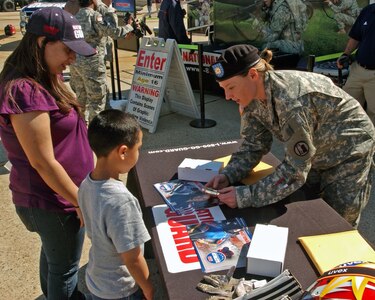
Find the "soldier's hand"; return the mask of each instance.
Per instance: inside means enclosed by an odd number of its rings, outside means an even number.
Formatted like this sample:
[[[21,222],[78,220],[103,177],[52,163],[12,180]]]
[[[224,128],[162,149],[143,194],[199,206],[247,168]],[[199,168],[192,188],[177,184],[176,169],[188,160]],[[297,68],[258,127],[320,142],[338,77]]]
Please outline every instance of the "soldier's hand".
[[[219,193],[218,197],[220,201],[221,202],[225,204],[229,207],[231,208],[235,208],[237,207],[236,194],[236,190],[234,186],[230,186],[219,190],[220,195]]]
[[[225,187],[229,186],[229,182],[227,177],[223,174],[219,174],[212,178],[211,179],[205,186],[210,188],[217,189],[225,188]]]

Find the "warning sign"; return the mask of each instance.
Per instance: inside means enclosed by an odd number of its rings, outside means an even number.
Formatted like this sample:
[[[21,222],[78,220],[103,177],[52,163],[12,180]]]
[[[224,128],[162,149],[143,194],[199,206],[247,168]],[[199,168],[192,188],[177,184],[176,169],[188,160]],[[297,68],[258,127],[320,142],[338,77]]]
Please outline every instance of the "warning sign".
[[[166,110],[172,111],[196,118],[200,116],[191,87],[176,42],[170,38],[166,42],[161,38],[144,37],[138,53],[129,99],[127,107],[127,111],[135,116],[142,127],[147,128],[151,133],[155,132],[157,123],[160,113],[161,106],[164,100],[167,104]]]

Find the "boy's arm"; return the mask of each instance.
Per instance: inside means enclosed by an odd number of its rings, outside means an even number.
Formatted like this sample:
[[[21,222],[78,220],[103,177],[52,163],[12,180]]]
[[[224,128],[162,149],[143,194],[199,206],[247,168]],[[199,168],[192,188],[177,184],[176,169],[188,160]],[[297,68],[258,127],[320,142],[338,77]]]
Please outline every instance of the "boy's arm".
[[[128,269],[130,273],[136,282],[142,290],[144,295],[147,300],[152,300],[154,295],[154,291],[151,280],[149,272],[148,266],[142,252],[140,247],[136,247],[126,252],[120,253],[121,259]]]

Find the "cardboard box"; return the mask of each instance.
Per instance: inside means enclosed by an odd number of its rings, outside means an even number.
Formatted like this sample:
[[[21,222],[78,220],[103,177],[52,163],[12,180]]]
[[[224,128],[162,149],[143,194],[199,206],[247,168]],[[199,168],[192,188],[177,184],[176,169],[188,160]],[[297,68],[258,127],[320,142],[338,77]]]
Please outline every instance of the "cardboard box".
[[[284,227],[280,227],[273,225],[269,225],[257,224],[255,228],[252,240],[247,255],[247,273],[257,275],[271,277],[275,277],[282,273],[287,245],[288,239],[288,228]]]
[[[183,180],[207,182],[213,177],[218,174],[223,166],[223,162],[220,162],[208,160],[185,158],[182,162],[178,167],[178,179]]]

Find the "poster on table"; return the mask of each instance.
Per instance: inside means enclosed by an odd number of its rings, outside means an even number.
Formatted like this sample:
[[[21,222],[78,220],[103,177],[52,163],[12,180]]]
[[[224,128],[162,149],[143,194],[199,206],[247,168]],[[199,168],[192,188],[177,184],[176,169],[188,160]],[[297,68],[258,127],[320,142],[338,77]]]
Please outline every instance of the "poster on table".
[[[177,273],[201,268],[196,252],[186,229],[186,225],[197,224],[201,222],[206,222],[215,220],[217,221],[226,219],[219,206],[212,207],[200,210],[190,214],[184,215],[178,215],[170,210],[166,204],[152,207],[152,210],[160,242],[167,268],[170,273]]]

